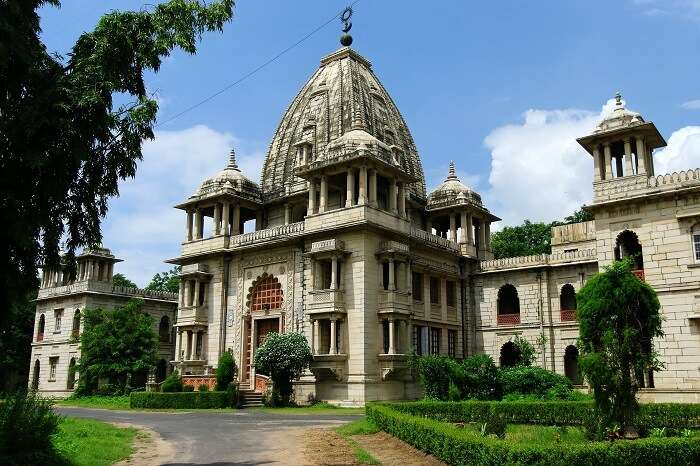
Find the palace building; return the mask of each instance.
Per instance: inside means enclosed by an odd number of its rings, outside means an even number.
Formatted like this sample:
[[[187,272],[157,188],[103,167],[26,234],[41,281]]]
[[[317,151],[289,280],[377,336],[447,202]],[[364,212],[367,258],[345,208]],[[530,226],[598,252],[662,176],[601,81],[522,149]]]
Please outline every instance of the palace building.
[[[500,219],[485,206],[480,195],[459,180],[452,163],[443,183],[428,194],[421,161],[407,124],[367,60],[347,45],[327,56],[288,106],[270,143],[259,184],[239,170],[233,149],[223,170],[203,182],[197,191],[176,207],[184,212],[185,228],[180,255],[167,262],[183,266],[174,332],[174,366],[194,385],[211,379],[221,352],[231,351],[238,365],[239,384],[252,393],[266,383],[251,362],[269,332],[303,332],[314,354],[310,369],[295,385],[296,402],[318,399],[341,404],[419,397],[421,391],[409,367],[410,354],[443,354],[457,358],[486,352],[500,365],[513,364],[516,335],[528,339],[538,350],[537,363],[579,383],[575,292],[601,268],[624,256],[635,255],[635,274],[656,289],[662,305],[664,336],[654,342],[666,367],[661,372],[638,375],[645,387],[641,396],[655,400],[700,400],[700,170],[656,175],[652,151],[667,144],[652,122],[625,108],[619,95],[615,109],[578,142],[591,156],[594,175],[592,204],[588,208],[596,220],[552,228],[552,254],[494,260],[490,244],[491,223]],[[63,286],[45,277],[37,307],[37,336],[56,326],[58,310],[85,307],[93,286],[108,290],[94,296],[112,299],[124,292],[109,287],[109,271],[103,284],[93,265],[85,281]],[[36,341],[33,356],[42,365],[39,373],[66,372],[77,347]],[[170,316],[171,296],[145,297],[150,312]],[[42,374],[38,387],[52,387]],[[68,292],[82,286],[80,295]]]

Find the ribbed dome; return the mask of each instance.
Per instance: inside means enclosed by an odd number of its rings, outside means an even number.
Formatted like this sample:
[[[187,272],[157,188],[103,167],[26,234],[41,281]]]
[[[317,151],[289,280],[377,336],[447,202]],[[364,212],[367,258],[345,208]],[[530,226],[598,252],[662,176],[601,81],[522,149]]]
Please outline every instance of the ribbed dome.
[[[409,186],[409,191],[421,199],[425,199],[425,183],[422,166],[413,140],[405,122],[391,98],[372,71],[370,62],[348,47],[344,47],[322,59],[320,67],[307,82],[293,101],[281,121],[271,143],[262,171],[262,188],[264,200],[269,201],[297,192],[306,190],[306,182],[294,175],[296,144],[305,141],[312,143],[315,160],[324,160],[327,152],[346,139],[353,144],[373,144],[387,150],[394,148],[404,154],[400,162],[402,170],[417,180]]]
[[[427,209],[433,209],[460,204],[470,203],[478,206],[482,206],[481,196],[470,188],[462,183],[457,176],[456,173],[454,162],[450,162],[448,175],[444,182],[428,195]]]
[[[236,162],[234,149],[232,149],[229,155],[229,161],[226,167],[215,175],[205,180],[200,186],[194,196],[203,197],[225,190],[234,192],[242,197],[257,201],[259,200],[260,192],[258,185],[244,176],[238,167]]]

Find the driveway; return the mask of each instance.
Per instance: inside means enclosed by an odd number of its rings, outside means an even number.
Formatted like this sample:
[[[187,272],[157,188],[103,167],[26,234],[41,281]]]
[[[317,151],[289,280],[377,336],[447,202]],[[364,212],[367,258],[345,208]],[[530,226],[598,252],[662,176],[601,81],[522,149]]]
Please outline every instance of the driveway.
[[[246,410],[231,412],[152,412],[120,411],[67,407],[57,407],[60,413],[69,416],[96,419],[109,422],[126,423],[147,427],[159,433],[162,438],[171,444],[175,451],[175,457],[169,465],[288,465],[304,464],[302,451],[304,434],[309,429],[315,427],[332,427],[357,419],[359,416],[307,415],[278,415]]]

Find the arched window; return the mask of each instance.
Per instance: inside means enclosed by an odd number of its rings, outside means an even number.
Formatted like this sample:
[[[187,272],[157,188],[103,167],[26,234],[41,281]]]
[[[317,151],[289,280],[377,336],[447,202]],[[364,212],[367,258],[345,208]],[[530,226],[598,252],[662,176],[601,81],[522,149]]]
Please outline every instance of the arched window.
[[[75,381],[75,376],[76,372],[75,365],[76,367],[76,362],[75,358],[71,358],[68,369],[67,385],[67,389],[72,390],[74,389]]]
[[[578,385],[582,384],[578,368],[578,357],[579,353],[577,347],[573,345],[568,345],[565,350],[564,361],[564,367],[565,375],[574,385]]]
[[[625,230],[619,234],[616,241],[615,254],[615,260],[621,260],[627,257],[633,257],[633,271],[643,271],[643,254],[642,247],[637,236],[633,231]],[[642,278],[643,278],[643,272],[635,274]]]
[[[166,342],[166,343],[170,341],[170,321],[168,316],[164,316],[160,319],[159,328],[159,338],[160,342]]]
[[[570,284],[566,284],[561,288],[560,297],[560,307],[561,321],[572,321],[576,320],[576,293],[573,286]]]
[[[280,309],[283,303],[283,294],[281,285],[276,277],[265,274],[255,282],[250,294],[249,303],[251,311],[260,311]]]
[[[499,289],[497,301],[497,323],[500,325],[512,325],[520,323],[520,308],[518,294],[516,288],[510,284],[506,284]]]
[[[693,258],[695,263],[700,263],[700,224],[694,224],[691,230],[691,233],[693,249]]]
[[[77,309],[74,313],[72,325],[72,333],[71,331],[72,336],[77,338],[80,334],[81,318],[81,314],[80,309]]]
[[[511,341],[507,341],[501,348],[500,353],[500,357],[499,361],[501,367],[511,367],[515,366],[520,358],[520,351],[516,345]]]
[[[43,341],[45,328],[45,316],[46,315],[42,314],[40,316],[38,325],[37,330],[37,335],[36,340],[39,341]]]
[[[34,364],[33,376],[32,381],[31,388],[34,390],[38,390],[39,386],[40,374],[40,361],[37,359]]]
[[[160,359],[157,364],[156,366],[155,375],[156,383],[160,383],[164,381],[166,377],[167,373],[167,363],[164,359]]]

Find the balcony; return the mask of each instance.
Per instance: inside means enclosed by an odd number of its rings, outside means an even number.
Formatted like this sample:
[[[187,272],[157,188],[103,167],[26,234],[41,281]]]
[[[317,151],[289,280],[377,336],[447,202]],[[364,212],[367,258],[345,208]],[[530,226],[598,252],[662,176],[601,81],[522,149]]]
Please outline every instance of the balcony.
[[[178,316],[177,320],[178,326],[193,324],[207,323],[208,317],[208,304],[197,306],[190,306],[180,307],[178,310]]]
[[[216,236],[193,240],[182,244],[181,256],[187,256],[211,252],[215,250],[222,250],[227,248],[229,244],[229,237],[224,235],[218,235]]]
[[[517,325],[521,323],[520,317],[520,313],[515,313],[511,314],[497,314],[497,324],[506,326],[511,325]]]
[[[313,360],[310,365],[310,369],[317,378],[323,378],[330,375],[339,381],[342,380],[345,370],[347,354],[313,354]]]
[[[410,314],[411,310],[411,300],[408,292],[402,291],[394,291],[380,290],[378,296],[378,311],[380,314],[391,313]]]
[[[382,380],[386,380],[393,377],[406,373],[410,367],[410,355],[404,354],[379,354],[378,357]]]
[[[344,292],[343,290],[337,290],[328,289],[324,290],[314,290],[309,293],[309,302],[307,307],[307,311],[309,314],[330,313],[345,313]]]
[[[576,321],[576,310],[561,310],[560,313],[560,318],[561,322],[567,322]]]

